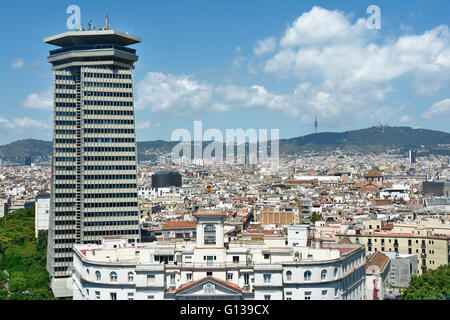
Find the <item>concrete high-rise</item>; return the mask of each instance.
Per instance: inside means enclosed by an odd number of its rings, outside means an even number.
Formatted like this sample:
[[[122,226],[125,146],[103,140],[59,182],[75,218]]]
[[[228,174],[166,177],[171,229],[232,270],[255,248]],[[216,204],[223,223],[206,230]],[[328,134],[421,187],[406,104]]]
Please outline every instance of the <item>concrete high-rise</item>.
[[[52,288],[55,296],[70,296],[73,254],[72,249],[74,244],[100,243],[103,237],[126,237],[131,242],[140,240],[139,223],[135,122],[133,88],[133,74],[134,64],[138,59],[135,49],[127,47],[141,42],[140,38],[113,30],[102,29],[96,30],[67,32],[44,39],[45,43],[61,47],[51,51],[48,60],[52,65],[54,76],[54,119],[51,196],[47,260],[47,268],[52,279]]]
[[[410,164],[414,164],[417,163],[416,159],[417,155],[416,151],[410,150],[409,151],[409,162]]]

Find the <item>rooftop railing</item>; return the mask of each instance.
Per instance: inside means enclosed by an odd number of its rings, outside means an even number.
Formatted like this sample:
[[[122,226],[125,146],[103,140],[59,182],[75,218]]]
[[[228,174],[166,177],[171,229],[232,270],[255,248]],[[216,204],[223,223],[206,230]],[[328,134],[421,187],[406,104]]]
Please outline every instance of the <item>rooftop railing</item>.
[[[59,49],[51,50],[50,53],[51,56],[67,52],[74,51],[94,50],[103,49],[114,49],[134,54],[136,54],[136,50],[134,49],[129,48],[113,44],[104,44],[100,45],[84,45],[67,47]]]

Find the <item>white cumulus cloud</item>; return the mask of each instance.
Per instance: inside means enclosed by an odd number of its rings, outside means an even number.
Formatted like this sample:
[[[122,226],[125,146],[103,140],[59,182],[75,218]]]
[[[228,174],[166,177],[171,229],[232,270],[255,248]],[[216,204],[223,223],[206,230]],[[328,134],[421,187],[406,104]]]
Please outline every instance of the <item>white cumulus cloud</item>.
[[[30,108],[44,110],[51,110],[53,107],[53,98],[52,91],[51,89],[44,92],[39,93],[35,93],[29,94],[23,103],[23,107]]]
[[[276,48],[276,41],[275,37],[269,37],[267,38],[262,40],[258,40],[255,47],[253,49],[254,54],[257,56],[261,56],[267,53],[273,52]]]
[[[277,95],[258,85],[247,87],[232,85],[223,85],[217,86],[207,82],[196,80],[193,75],[177,75],[149,72],[144,79],[137,84],[137,95],[136,108],[141,110],[147,108],[156,113],[186,115],[200,114],[206,112],[217,112],[221,113],[230,111],[241,108],[264,108],[273,111],[279,111],[287,113],[294,111],[287,100],[288,96]]]
[[[183,115],[210,112],[222,113],[245,108],[251,108],[283,113],[291,117],[297,117],[304,123],[312,124],[316,115],[321,123],[329,127],[342,127],[362,121],[389,122],[396,118],[400,122],[411,122],[411,117],[405,114],[403,107],[392,105],[388,95],[407,87],[417,95],[432,95],[450,85],[450,33],[448,25],[441,25],[419,34],[413,34],[411,30],[403,36],[382,38],[383,32],[367,28],[365,15],[359,19],[337,10],[329,10],[316,6],[302,14],[289,25],[280,37],[271,36],[256,42],[253,48],[254,58],[248,66],[251,75],[261,70],[276,83],[286,80],[293,89],[280,93],[271,89],[269,84],[252,83],[245,86],[235,84],[219,85],[200,80],[192,75],[178,75],[150,72],[138,83],[136,92],[138,109],[150,108],[151,112]],[[447,110],[440,105],[431,107],[423,116],[430,117],[435,113]],[[240,55],[233,62],[237,70],[246,59]],[[400,81],[403,88],[396,88]]]
[[[428,119],[449,120],[450,120],[450,99],[445,99],[441,101],[434,104],[430,107],[422,114],[423,118]]]
[[[299,86],[292,96],[296,109],[300,108],[304,121],[310,122],[317,113],[329,124],[350,123],[357,120],[369,119],[381,109],[393,114],[398,114],[398,108],[386,106],[389,93],[396,91],[395,81],[400,79],[409,85],[418,95],[431,95],[450,85],[450,34],[448,26],[440,25],[421,34],[410,34],[378,41],[380,37],[379,31],[368,29],[364,18],[358,19],[353,23],[348,15],[340,11],[332,11],[319,7],[315,7],[297,18],[285,31],[279,42],[279,48],[265,62],[264,72],[268,75],[274,75],[281,79],[298,81]]]
[[[13,130],[21,132],[27,129],[36,130],[47,130],[51,128],[51,124],[40,120],[33,119],[26,116],[23,118],[18,118],[8,119],[3,116],[0,116],[0,127],[4,129]]]

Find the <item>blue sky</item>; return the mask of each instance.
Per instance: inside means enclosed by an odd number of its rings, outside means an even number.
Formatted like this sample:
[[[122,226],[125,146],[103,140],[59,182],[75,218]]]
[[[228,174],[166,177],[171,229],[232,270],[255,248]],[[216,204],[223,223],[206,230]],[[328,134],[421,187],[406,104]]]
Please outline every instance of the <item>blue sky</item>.
[[[173,130],[183,127],[193,132],[193,120],[202,120],[204,129],[217,128],[223,132],[228,128],[280,129],[280,138],[294,137],[314,132],[314,116],[318,117],[320,131],[341,131],[364,128],[378,123],[449,131],[450,125],[450,1],[432,1],[315,1],[265,0],[119,1],[104,1],[18,1],[2,3],[0,18],[4,46],[0,53],[0,145],[28,137],[50,140],[52,136],[51,88],[52,84],[51,68],[46,59],[51,46],[42,43],[45,37],[66,31],[66,7],[76,3],[81,9],[83,25],[91,18],[94,23],[104,25],[105,13],[109,12],[112,28],[139,36],[144,42],[135,46],[140,58],[135,70],[135,88],[137,133],[139,141],[160,139],[169,140]],[[381,30],[369,30],[364,22],[370,15],[365,12],[370,4],[381,8]]]

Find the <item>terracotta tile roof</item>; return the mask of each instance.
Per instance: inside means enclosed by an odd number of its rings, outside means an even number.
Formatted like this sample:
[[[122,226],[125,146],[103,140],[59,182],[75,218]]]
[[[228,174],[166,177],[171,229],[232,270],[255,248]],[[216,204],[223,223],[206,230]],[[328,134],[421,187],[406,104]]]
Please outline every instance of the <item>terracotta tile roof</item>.
[[[354,248],[338,248],[338,249],[340,252],[341,257],[342,255],[353,251],[357,249],[357,247],[352,247]]]
[[[366,184],[368,185],[364,185],[364,186],[360,188],[359,187],[360,191],[364,192],[371,191],[377,191],[381,188],[377,186],[372,184]]]
[[[381,230],[392,230],[393,228],[393,223],[389,223],[384,225],[381,227]]]
[[[347,238],[349,237],[345,236],[339,241],[339,244],[353,244],[353,242],[349,239]]]
[[[193,215],[198,216],[222,216],[226,215],[225,213],[221,212],[198,212]]]
[[[382,177],[382,175],[376,168],[372,168],[371,170],[364,175],[364,177],[368,178],[375,177]]]
[[[168,221],[163,227],[162,225],[162,229],[179,229],[192,228],[196,228],[196,222],[171,220],[173,221]]]
[[[375,200],[375,206],[380,206],[391,205],[393,204],[392,200],[376,199]]]
[[[380,272],[382,272],[389,261],[389,258],[385,255],[378,251],[373,254],[373,255],[366,257],[367,262],[366,263],[366,273],[367,273],[369,268],[369,273],[375,273],[374,271],[370,272],[370,267],[372,266],[376,266],[379,268]]]

